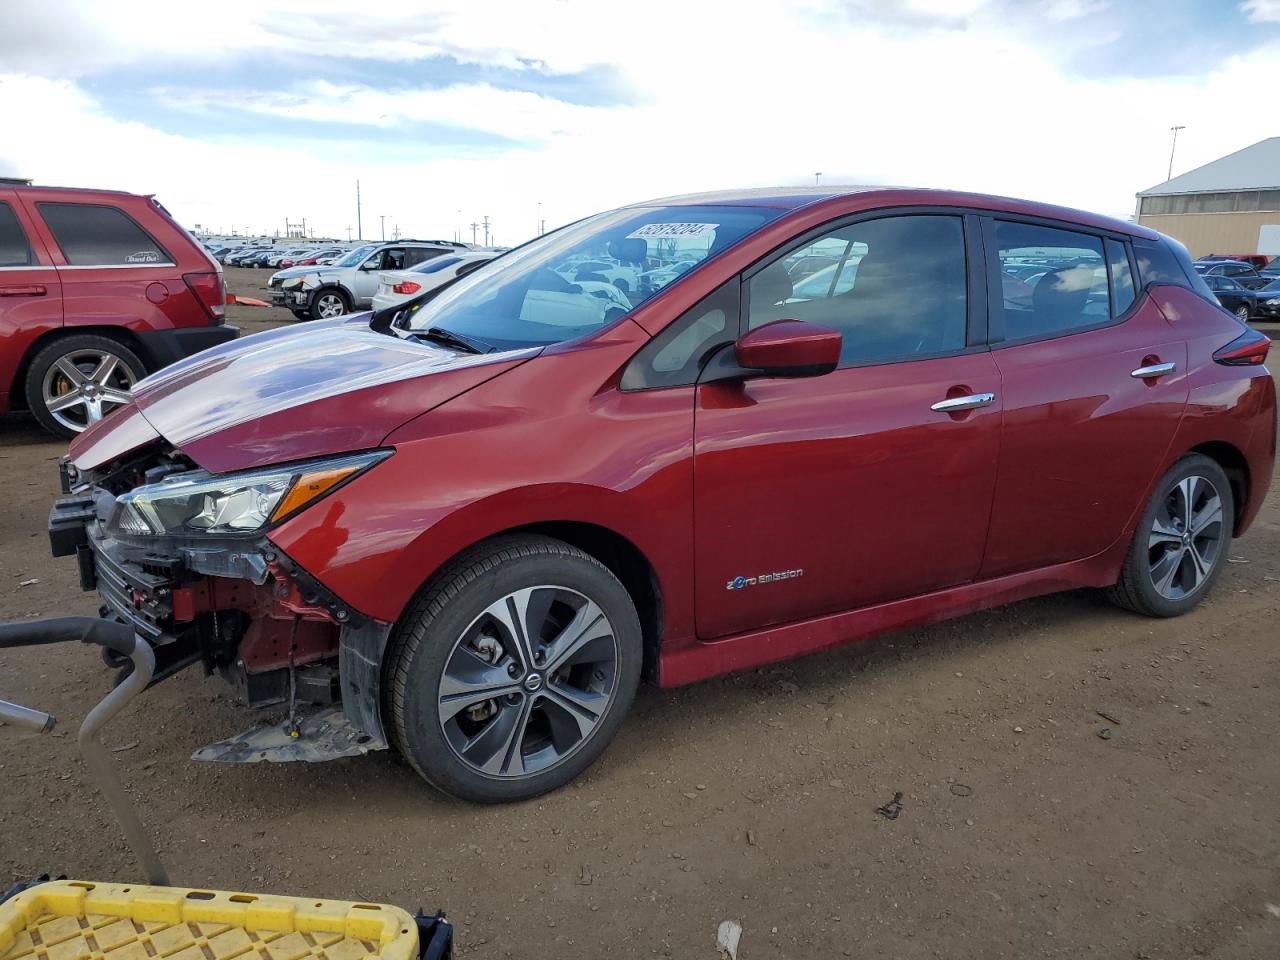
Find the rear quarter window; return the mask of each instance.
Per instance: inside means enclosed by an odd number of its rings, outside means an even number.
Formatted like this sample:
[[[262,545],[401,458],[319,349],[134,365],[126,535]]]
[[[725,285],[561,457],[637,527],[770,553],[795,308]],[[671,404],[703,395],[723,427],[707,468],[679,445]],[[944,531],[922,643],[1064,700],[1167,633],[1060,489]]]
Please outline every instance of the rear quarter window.
[[[28,266],[33,263],[32,253],[26,236],[12,208],[8,203],[0,201],[0,267],[15,267]]]
[[[1218,303],[1204,277],[1195,269],[1186,248],[1179,243],[1167,237],[1157,241],[1134,239],[1133,246],[1141,284],[1145,287],[1151,284],[1163,283],[1174,284],[1193,290],[1212,303]]]
[[[131,266],[172,265],[174,261],[168,252],[128,215],[115,207],[99,204],[40,202],[37,207],[68,264],[72,266]]]

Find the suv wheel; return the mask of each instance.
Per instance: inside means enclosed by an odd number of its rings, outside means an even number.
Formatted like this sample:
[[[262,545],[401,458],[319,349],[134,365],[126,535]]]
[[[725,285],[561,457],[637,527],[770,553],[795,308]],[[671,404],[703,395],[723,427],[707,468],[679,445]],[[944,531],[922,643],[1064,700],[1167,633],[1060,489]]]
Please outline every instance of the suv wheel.
[[[1248,322],[1250,318],[1250,311],[1247,305],[1241,304],[1234,312],[1236,317],[1243,322]]]
[[[29,409],[44,428],[59,436],[73,437],[117,407],[129,403],[129,392],[137,381],[146,375],[145,366],[135,353],[114,340],[97,335],[73,335],[60,338],[44,347],[33,359],[27,371],[25,387]]]
[[[475,802],[505,802],[533,797],[568,783],[600,756],[630,707],[639,681],[642,651],[640,624],[629,595],[613,574],[594,558],[563,542],[540,536],[507,536],[480,545],[448,565],[410,607],[397,627],[387,657],[389,727],[399,749],[426,780],[441,790]]]
[[[1182,457],[1161,479],[1140,521],[1117,584],[1108,591],[1112,600],[1122,607],[1153,617],[1169,617],[1183,614],[1201,602],[1221,573],[1231,544],[1231,520],[1234,516],[1233,494],[1227,477],[1217,462],[1197,453]]]
[[[312,320],[336,318],[350,312],[350,303],[346,295],[340,290],[333,288],[323,288],[314,294],[310,304],[309,315]]]

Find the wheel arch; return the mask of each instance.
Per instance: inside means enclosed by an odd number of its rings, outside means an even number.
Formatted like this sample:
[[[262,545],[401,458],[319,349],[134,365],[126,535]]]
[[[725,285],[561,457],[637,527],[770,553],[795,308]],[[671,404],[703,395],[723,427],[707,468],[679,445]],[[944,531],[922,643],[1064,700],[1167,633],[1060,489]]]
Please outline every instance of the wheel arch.
[[[112,325],[77,325],[73,326],[62,326],[46,331],[34,339],[27,347],[15,371],[9,390],[10,404],[14,410],[28,410],[25,388],[26,378],[33,359],[45,348],[57,340],[78,335],[96,335],[112,340],[136,354],[147,367],[147,373],[151,373],[158,369],[154,359],[136,334],[127,327]]]
[[[532,522],[496,530],[462,547],[443,560],[426,578],[414,595],[419,595],[461,555],[473,551],[498,538],[515,534],[537,534],[561,541],[581,550],[601,563],[617,577],[631,598],[641,625],[644,654],[642,674],[646,680],[656,682],[658,671],[658,659],[664,623],[664,608],[662,592],[653,563],[633,541],[614,530],[600,524],[584,521],[557,520]]]
[[[1233,444],[1225,441],[1216,440],[1205,442],[1191,448],[1186,452],[1201,454],[1216,462],[1226,474],[1231,485],[1233,508],[1232,526],[1233,536],[1240,536],[1245,507],[1250,491],[1250,478],[1248,461],[1243,452]]]

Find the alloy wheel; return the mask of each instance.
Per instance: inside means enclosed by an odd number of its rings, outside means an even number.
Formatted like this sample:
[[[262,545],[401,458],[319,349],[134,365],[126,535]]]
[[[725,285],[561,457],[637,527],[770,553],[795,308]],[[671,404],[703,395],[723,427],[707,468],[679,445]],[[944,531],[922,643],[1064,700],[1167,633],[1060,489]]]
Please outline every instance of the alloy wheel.
[[[42,395],[45,407],[54,420],[71,431],[78,432],[99,421],[111,410],[129,402],[129,393],[136,381],[135,374],[121,358],[110,353],[92,349],[83,349],[70,352],[58,358],[45,374],[42,384]]]
[[[601,608],[589,598],[566,587],[542,585],[515,591],[491,603],[457,639],[447,659],[438,690],[438,717],[447,742],[459,760],[480,774],[504,780],[536,775],[566,760],[590,739],[612,703],[617,683],[619,650],[614,628]]]
[[[317,298],[316,305],[316,311],[320,319],[329,319],[344,315],[346,311],[345,306],[340,296],[334,293],[326,293]]]
[[[1237,318],[1246,323],[1250,318],[1250,312],[1247,306],[1242,305],[1235,310],[1235,314]]]
[[[1222,497],[1213,482],[1202,476],[1193,475],[1180,480],[1166,492],[1155,515],[1148,541],[1149,574],[1156,592],[1168,600],[1179,600],[1195,592],[1203,584],[1219,561],[1224,532],[1224,514]]]

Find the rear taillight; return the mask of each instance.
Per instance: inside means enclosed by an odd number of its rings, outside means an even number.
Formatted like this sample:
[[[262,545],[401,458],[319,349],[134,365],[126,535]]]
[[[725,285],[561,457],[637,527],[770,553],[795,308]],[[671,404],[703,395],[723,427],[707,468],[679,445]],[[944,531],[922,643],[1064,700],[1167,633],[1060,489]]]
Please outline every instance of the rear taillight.
[[[279,262],[279,267],[284,268],[288,268],[294,266],[294,261],[288,259],[284,259]]]
[[[226,294],[225,282],[222,273],[209,272],[211,273],[188,273],[183,275],[184,281],[208,314],[213,324],[221,323],[225,316]]]
[[[413,281],[404,281],[393,285],[393,292],[399,294],[412,294],[421,289],[421,285]]]
[[[1271,341],[1268,337],[1259,331],[1250,329],[1235,340],[1222,347],[1213,354],[1213,359],[1220,364],[1229,365],[1262,365],[1266,360]]]

